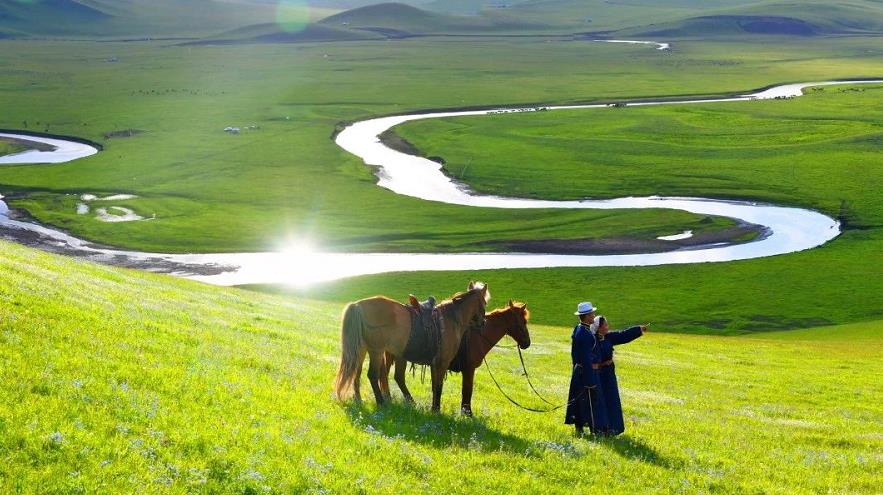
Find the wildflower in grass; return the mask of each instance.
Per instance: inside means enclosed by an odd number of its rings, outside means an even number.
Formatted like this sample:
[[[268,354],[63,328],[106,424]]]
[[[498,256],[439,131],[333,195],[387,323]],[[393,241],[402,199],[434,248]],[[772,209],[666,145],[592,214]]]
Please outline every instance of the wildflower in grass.
[[[51,433],[48,438],[49,442],[54,445],[59,445],[63,444],[64,440],[64,435],[60,432],[56,431],[56,432]]]
[[[249,469],[243,473],[242,478],[246,480],[253,481],[257,482],[264,481],[265,477],[259,472],[253,469]]]

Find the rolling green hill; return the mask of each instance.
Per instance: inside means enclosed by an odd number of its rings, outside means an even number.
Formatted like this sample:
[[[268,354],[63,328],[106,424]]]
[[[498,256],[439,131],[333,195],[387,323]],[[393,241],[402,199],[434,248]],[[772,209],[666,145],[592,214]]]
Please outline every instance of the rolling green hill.
[[[102,10],[91,7],[75,0],[42,0],[38,1],[0,0],[0,29],[19,32],[64,34],[84,32],[82,30],[96,30],[107,23],[113,17]]]
[[[701,2],[690,0],[667,0],[660,2],[623,2],[604,0],[534,0],[503,2],[464,0],[456,2],[421,1],[376,3],[362,1],[288,2],[271,2],[260,0],[122,0],[115,2],[100,0],[0,0],[0,37],[84,37],[88,38],[163,37],[205,38],[209,40],[296,41],[346,41],[366,38],[366,32],[372,31],[394,37],[431,34],[484,34],[605,32],[619,36],[653,36],[671,38],[757,34],[811,35],[853,33],[877,33],[883,31],[883,6],[873,0],[848,0],[832,3],[814,0],[798,4],[777,2]],[[238,29],[264,29],[263,38],[236,35]],[[265,28],[276,24],[275,30]]]
[[[883,321],[818,330],[830,338],[798,333],[760,339],[650,334],[616,351],[627,433],[612,440],[573,439],[559,412],[534,415],[515,408],[496,391],[485,370],[478,370],[472,420],[457,416],[459,375],[448,376],[440,415],[427,412],[429,385],[408,376],[418,407],[403,406],[400,398],[386,408],[335,402],[330,391],[339,351],[338,319],[343,304],[262,295],[74,261],[0,241],[0,454],[0,489],[3,493],[94,492],[182,493],[189,492],[240,493],[496,493],[514,491],[529,493],[620,492],[818,493],[823,492],[871,493],[883,484],[883,440],[878,426],[883,422],[883,339]],[[525,361],[541,394],[562,402],[568,382],[570,328],[531,326],[532,347],[525,351]],[[528,391],[514,352],[496,348],[488,358],[502,387],[519,402],[542,406]]]
[[[313,42],[375,40],[386,39],[383,34],[366,31],[351,30],[331,25],[311,23],[297,29],[289,30],[284,29],[277,23],[264,23],[242,27],[193,41],[183,42],[180,46],[250,43],[302,43]]]
[[[325,25],[345,26],[350,29],[356,29],[384,31],[397,31],[416,34],[479,32],[507,30],[540,29],[548,26],[522,18],[514,18],[498,16],[469,16],[451,15],[431,12],[401,3],[382,3],[346,11],[326,18],[319,22]]]
[[[17,37],[54,37],[116,38],[137,37],[146,38],[169,37],[195,38],[254,24],[273,22],[302,26],[337,10],[314,8],[302,2],[280,4],[255,0],[29,0],[0,0],[0,32],[7,32]]]
[[[749,34],[810,36],[821,34],[821,27],[803,20],[791,17],[736,15],[713,15],[692,18],[666,26],[655,26],[649,30],[639,29],[635,34],[639,36],[668,38],[677,37],[706,37],[711,36]],[[631,33],[627,29],[624,33]]]
[[[629,28],[621,31],[617,35],[675,38],[715,37],[739,35],[775,35],[814,36],[828,34],[863,34],[883,32],[883,4],[875,1],[852,0],[839,2],[824,2],[812,1],[796,3],[773,2],[721,9],[704,15],[667,23],[654,23],[646,26]]]

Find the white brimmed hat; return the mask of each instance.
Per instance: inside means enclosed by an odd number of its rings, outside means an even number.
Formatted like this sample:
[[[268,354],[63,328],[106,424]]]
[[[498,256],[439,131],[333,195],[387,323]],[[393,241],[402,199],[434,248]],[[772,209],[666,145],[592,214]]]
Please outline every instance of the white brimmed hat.
[[[578,304],[577,311],[573,314],[578,316],[586,314],[591,313],[597,310],[592,304],[591,302],[581,302]]]

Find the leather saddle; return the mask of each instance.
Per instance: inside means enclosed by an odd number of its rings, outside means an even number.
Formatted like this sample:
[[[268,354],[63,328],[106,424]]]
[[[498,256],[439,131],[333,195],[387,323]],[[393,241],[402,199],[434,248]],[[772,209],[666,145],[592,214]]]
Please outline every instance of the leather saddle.
[[[431,364],[439,351],[441,338],[441,325],[440,316],[435,307],[435,298],[431,296],[422,303],[412,294],[409,298],[410,306],[407,306],[411,314],[411,332],[404,353],[405,359],[418,364]]]

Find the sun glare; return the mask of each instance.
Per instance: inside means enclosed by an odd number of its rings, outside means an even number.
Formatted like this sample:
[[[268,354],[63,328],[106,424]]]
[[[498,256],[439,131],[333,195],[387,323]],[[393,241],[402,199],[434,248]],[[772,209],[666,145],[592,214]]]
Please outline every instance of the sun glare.
[[[269,269],[282,271],[287,284],[299,288],[303,288],[329,279],[328,272],[330,268],[327,255],[322,252],[314,241],[310,239],[290,240],[280,251],[281,261],[277,266],[269,267]]]
[[[285,245],[281,251],[284,254],[288,256],[304,256],[313,255],[318,253],[318,249],[314,241],[307,239],[297,240],[291,241]]]

